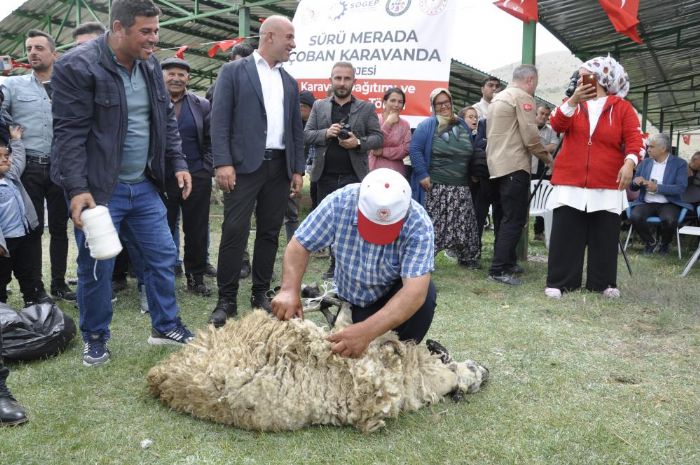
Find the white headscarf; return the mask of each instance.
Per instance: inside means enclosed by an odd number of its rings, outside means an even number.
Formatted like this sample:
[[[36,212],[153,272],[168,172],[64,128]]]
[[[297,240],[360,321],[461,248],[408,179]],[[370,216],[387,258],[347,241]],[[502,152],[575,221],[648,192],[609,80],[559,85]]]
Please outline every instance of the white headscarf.
[[[628,76],[623,67],[614,59],[609,55],[606,57],[597,57],[589,60],[582,64],[581,67],[593,73],[597,76],[598,83],[605,89],[608,95],[614,95],[623,98],[627,95],[630,85]]]

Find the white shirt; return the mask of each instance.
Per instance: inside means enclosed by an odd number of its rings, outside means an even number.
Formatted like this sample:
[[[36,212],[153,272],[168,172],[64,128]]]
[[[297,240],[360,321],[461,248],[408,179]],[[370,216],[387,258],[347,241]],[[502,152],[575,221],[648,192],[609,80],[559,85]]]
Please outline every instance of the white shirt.
[[[482,96],[482,99],[477,103],[473,105],[472,106],[476,109],[478,116],[479,119],[482,119],[487,118],[490,102],[487,102]]]
[[[255,50],[253,54],[262,90],[267,121],[266,144],[266,149],[284,149],[284,94],[283,83],[280,71],[282,63],[277,63],[274,67],[270,68],[268,62]]]
[[[652,166],[651,174],[650,175],[650,179],[655,179],[658,185],[662,184],[663,179],[668,159],[668,155],[664,161],[665,162],[660,163],[654,160]],[[646,194],[644,199],[646,203],[670,203],[664,194],[652,193],[647,190]]]
[[[621,191],[613,189],[591,189],[572,186],[556,185],[553,190],[554,203],[552,208],[567,206],[586,212],[607,211],[620,215],[628,206],[626,191]],[[590,135],[592,136],[601,114],[608,96],[587,101],[588,112],[590,125]],[[558,109],[570,118],[578,107],[572,107],[565,101]],[[631,159],[636,165],[638,157],[629,153],[625,159]]]

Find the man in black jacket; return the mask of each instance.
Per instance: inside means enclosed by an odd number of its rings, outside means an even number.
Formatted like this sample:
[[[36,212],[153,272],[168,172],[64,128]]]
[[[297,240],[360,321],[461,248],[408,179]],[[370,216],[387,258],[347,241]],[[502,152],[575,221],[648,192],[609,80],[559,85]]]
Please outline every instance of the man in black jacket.
[[[153,53],[158,39],[158,9],[151,0],[115,0],[112,5],[109,33],[70,51],[54,65],[54,129],[52,179],[64,188],[68,197],[78,246],[78,302],[80,314],[80,327],[85,344],[82,363],[87,366],[101,365],[111,358],[106,346],[112,314],[111,297],[111,281],[114,259],[95,261],[90,255],[82,229],[81,212],[97,205],[108,205],[112,221],[140,251],[145,265],[144,277],[149,303],[152,329],[149,344],[183,344],[193,337],[178,317],[179,309],[175,300],[174,267],[177,253],[166,220],[166,210],[157,192],[165,190],[166,177],[174,175],[183,198],[187,198],[191,189],[191,179],[182,150],[175,117],[159,64]]]
[[[173,176],[168,176],[166,180],[167,197],[165,201],[168,212],[168,223],[174,238],[179,225],[178,217],[181,209],[182,214],[184,237],[184,262],[188,290],[196,294],[206,296],[210,295],[210,291],[204,282],[204,275],[207,270],[207,254],[209,223],[209,209],[212,183],[211,178],[213,172],[209,123],[210,105],[209,101],[187,90],[187,85],[189,81],[190,65],[183,59],[173,57],[162,60],[163,75],[176,115],[183,151],[186,155],[189,172],[192,177],[192,192],[186,200],[181,198],[177,179]]]

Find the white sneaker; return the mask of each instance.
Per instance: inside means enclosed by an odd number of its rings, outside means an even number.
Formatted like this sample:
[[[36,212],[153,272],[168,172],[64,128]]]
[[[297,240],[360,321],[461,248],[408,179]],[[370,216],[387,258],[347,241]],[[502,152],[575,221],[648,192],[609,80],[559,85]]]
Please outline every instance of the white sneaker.
[[[603,296],[608,298],[615,299],[620,298],[621,294],[618,288],[614,288],[610,287],[603,291]]]
[[[553,288],[547,287],[544,292],[546,297],[554,299],[560,299],[562,295],[561,290],[557,288]]]
[[[146,314],[150,312],[149,311],[148,301],[145,289],[145,285],[140,285],[138,286],[139,294],[140,310],[142,314]]]

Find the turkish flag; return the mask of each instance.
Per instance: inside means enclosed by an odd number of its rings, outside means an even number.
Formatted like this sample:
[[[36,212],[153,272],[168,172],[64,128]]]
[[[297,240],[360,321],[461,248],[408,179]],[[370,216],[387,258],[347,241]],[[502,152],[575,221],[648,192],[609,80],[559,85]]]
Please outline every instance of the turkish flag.
[[[639,0],[599,0],[599,3],[607,14],[616,31],[625,35],[638,44],[644,43],[637,33],[637,26],[639,23],[638,17]]]
[[[245,40],[245,37],[239,37],[239,38],[220,41],[216,43],[210,48],[208,52],[208,56],[213,58],[219,50],[225,51],[231,48],[241,42]]]
[[[503,1],[495,1],[494,4],[501,9],[514,16],[524,22],[534,21],[537,22],[538,18],[537,0],[507,0]]]
[[[188,45],[183,45],[175,52],[175,56],[180,59],[184,60],[184,52],[188,49]]]
[[[689,134],[684,134],[686,135],[682,135],[683,140],[684,144],[689,145],[690,145],[691,135]]]

